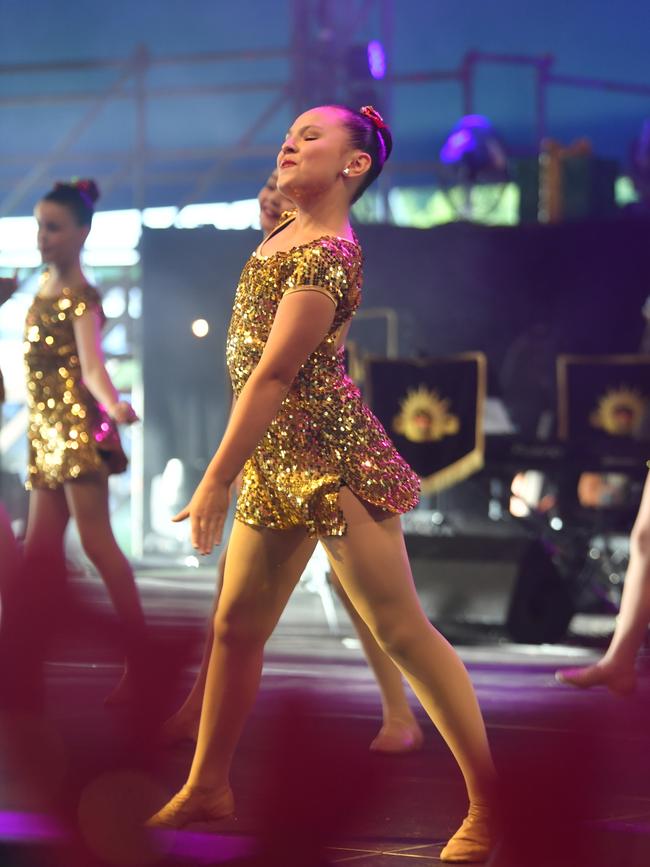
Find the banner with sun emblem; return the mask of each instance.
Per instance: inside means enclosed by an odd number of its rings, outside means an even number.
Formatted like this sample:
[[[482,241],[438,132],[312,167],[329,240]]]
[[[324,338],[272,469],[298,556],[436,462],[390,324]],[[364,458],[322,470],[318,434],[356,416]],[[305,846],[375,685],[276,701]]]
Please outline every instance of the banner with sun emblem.
[[[621,355],[617,356],[559,356],[557,363],[558,387],[558,432],[561,439],[577,442],[603,442],[612,437],[639,440],[650,439],[650,355]]]
[[[460,481],[482,468],[484,455],[483,414],[486,389],[486,359],[482,353],[468,353],[442,358],[408,359],[368,359],[366,363],[365,384],[369,404],[390,435],[400,453],[421,478],[423,493],[435,493]]]

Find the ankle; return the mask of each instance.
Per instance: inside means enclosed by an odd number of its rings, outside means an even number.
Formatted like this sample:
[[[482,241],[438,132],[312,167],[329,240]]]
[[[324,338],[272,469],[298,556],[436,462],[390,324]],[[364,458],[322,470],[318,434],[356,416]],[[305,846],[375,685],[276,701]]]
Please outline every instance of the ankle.
[[[384,708],[382,715],[382,721],[383,725],[404,725],[408,726],[417,725],[417,721],[411,709],[407,707],[407,708],[392,709]]]
[[[217,780],[211,782],[203,780],[196,782],[189,780],[182,787],[185,792],[201,797],[212,797],[219,796],[226,792],[230,791],[231,787],[229,781]]]

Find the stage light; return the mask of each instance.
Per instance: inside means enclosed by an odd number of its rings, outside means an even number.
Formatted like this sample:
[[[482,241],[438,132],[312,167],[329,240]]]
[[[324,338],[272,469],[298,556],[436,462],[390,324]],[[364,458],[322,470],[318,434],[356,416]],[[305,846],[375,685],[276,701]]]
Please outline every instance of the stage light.
[[[192,322],[191,329],[194,336],[198,338],[202,338],[206,336],[209,332],[209,323],[204,319],[200,318]]]
[[[387,66],[385,51],[381,42],[375,40],[368,43],[367,48],[367,53],[368,69],[372,77],[376,80],[380,80],[384,78],[386,74]]]
[[[440,161],[438,168],[439,181],[452,208],[458,216],[469,219],[485,219],[498,205],[509,180],[507,153],[504,145],[487,118],[481,115],[467,115],[462,118],[450,132],[439,153]],[[489,189],[490,195],[484,195]]]
[[[488,175],[494,180],[501,180],[507,177],[507,158],[504,146],[487,118],[481,115],[467,115],[460,120],[450,133],[440,152],[440,159],[445,165],[461,168],[469,178],[476,179],[480,175]]]

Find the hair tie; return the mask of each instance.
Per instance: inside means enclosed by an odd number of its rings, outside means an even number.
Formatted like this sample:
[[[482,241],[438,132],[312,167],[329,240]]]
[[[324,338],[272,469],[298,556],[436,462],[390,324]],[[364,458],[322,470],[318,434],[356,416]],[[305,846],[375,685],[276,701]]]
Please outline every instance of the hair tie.
[[[75,190],[86,206],[94,210],[94,204],[91,191],[91,182],[85,179],[72,178],[70,181],[56,181],[53,188],[54,190],[65,189],[71,189]]]
[[[370,119],[377,129],[387,128],[387,125],[380,114],[376,110],[372,105],[367,105],[359,109],[360,113]]]

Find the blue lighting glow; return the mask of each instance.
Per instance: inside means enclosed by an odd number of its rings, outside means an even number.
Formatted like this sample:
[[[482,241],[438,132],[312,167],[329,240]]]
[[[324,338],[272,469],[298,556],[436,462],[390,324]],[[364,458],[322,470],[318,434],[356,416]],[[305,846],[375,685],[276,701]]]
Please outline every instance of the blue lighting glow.
[[[368,67],[372,78],[379,80],[384,78],[386,74],[386,55],[382,43],[376,40],[368,43],[367,48]]]
[[[492,134],[492,125],[486,117],[476,114],[464,116],[456,125],[447,139],[440,152],[441,161],[448,164],[454,164],[468,158],[477,152],[488,136]]]

